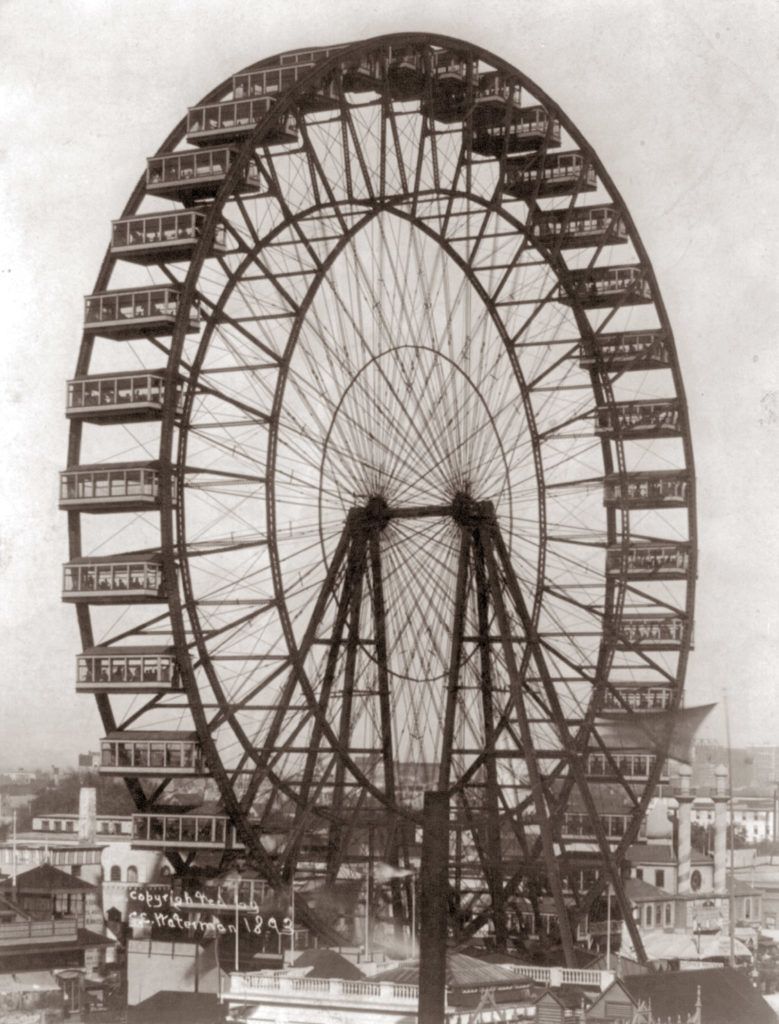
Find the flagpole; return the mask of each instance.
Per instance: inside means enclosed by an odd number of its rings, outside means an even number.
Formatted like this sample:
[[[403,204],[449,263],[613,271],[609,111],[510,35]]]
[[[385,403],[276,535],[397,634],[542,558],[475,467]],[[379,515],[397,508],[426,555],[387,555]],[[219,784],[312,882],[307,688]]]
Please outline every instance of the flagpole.
[[[239,970],[239,884],[236,880],[235,887],[235,954],[234,958],[235,970],[236,974]]]
[[[370,948],[369,938],[370,920],[370,912],[369,908],[370,902],[370,866],[365,876],[366,887],[365,898],[365,912],[364,917],[365,939],[364,945],[365,947],[365,959],[368,960]]]
[[[415,940],[416,924],[416,877],[413,873],[411,876],[411,960],[415,959],[416,955],[416,944]]]
[[[723,687],[723,707],[725,718],[726,739],[728,759],[729,794],[730,856],[730,876],[728,888],[729,928],[729,963],[731,968],[735,968],[736,963],[735,952],[735,922],[734,918],[735,904],[735,855],[735,836],[733,798],[733,772],[731,742],[727,696],[726,691]]]
[[[606,959],[606,969],[608,972],[611,968],[611,882],[607,886],[607,936]]]
[[[215,954],[217,973],[217,980],[218,996],[221,996],[222,990],[222,977],[223,971],[220,958],[219,933],[219,926],[215,922]],[[219,920],[215,913],[213,917],[214,922]]]
[[[374,839],[373,827],[369,824],[368,831],[368,861],[366,875],[365,919],[365,957],[368,961],[370,953],[370,906],[371,886],[374,865],[373,864],[374,851],[373,847]]]
[[[291,960],[294,964],[295,952],[295,899],[294,876],[294,870],[291,875],[290,883],[291,891],[290,897],[291,903],[291,917],[292,929],[290,945]]]
[[[17,812],[14,808],[12,815],[12,898],[16,900],[17,870]]]

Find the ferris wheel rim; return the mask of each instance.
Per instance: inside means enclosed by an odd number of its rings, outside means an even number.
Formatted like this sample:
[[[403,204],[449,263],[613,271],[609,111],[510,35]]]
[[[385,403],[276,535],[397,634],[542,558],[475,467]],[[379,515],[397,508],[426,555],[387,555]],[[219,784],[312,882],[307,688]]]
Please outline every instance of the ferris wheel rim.
[[[676,393],[680,401],[684,426],[681,439],[685,449],[685,466],[689,473],[690,489],[688,513],[691,566],[687,578],[686,603],[690,621],[694,590],[696,537],[695,533],[694,470],[684,394],[672,332],[651,265],[625,204],[592,148],[556,104],[528,78],[508,63],[472,44],[442,36],[419,33],[400,33],[389,36],[382,36],[344,47],[299,83],[300,89],[289,91],[280,98],[280,104],[291,108],[304,87],[331,68],[336,68],[345,58],[383,46],[395,44],[456,46],[516,76],[549,109],[556,112],[569,133],[594,162],[609,195],[618,201],[620,212],[628,222],[631,238],[642,266],[648,274],[652,287],[653,300],[660,321],[670,340],[671,366]],[[192,289],[192,298],[221,209],[230,198],[231,189],[227,179],[221,192],[213,204],[203,236],[199,242],[187,273],[175,331],[172,340],[167,375],[168,384],[177,372],[184,339],[184,316],[188,308],[187,289]],[[171,500],[170,485],[165,473],[162,479],[162,513],[161,517],[162,547],[167,573],[170,578],[175,577],[177,560],[186,561],[179,540],[185,534],[173,529],[174,518],[183,523],[183,500],[175,509]],[[172,398],[172,388],[168,388],[162,426],[161,451],[163,465],[183,467],[182,459],[175,462],[172,457],[174,431],[176,424]],[[182,607],[174,607],[177,601],[171,594],[171,615],[178,646],[188,654],[189,643],[181,623],[177,627],[176,618],[182,616]],[[80,513],[69,513],[71,532],[71,558],[80,555]],[[269,115],[242,147],[242,152],[247,160],[253,144],[261,140]],[[84,338],[78,365],[88,365],[92,342],[91,338]],[[74,424],[71,434],[71,454],[78,452],[81,426]],[[78,609],[82,635],[91,634],[88,612]],[[194,715],[201,695],[195,682],[188,689]],[[688,648],[682,648],[678,679],[683,679]],[[111,266],[105,262],[97,281],[111,275]],[[679,707],[682,697],[682,688],[679,684],[675,692],[675,707]],[[214,748],[207,760],[219,761],[223,773],[219,752]],[[106,697],[99,697],[97,702],[110,712],[110,704]],[[217,96],[226,89],[226,84],[212,91],[208,96]],[[654,772],[655,782],[659,779],[662,767],[659,761]],[[203,719],[203,732],[211,738],[208,723]],[[586,714],[594,716],[598,711],[591,703]],[[241,163],[238,159],[234,169],[234,180],[237,176]],[[575,312],[586,324],[586,319],[579,308]],[[224,775],[224,784],[232,788],[233,783]],[[260,62],[259,66],[272,61],[272,57]],[[168,141],[180,131],[175,128]],[[70,457],[69,464],[75,463],[78,458]],[[134,194],[126,209],[132,207]],[[178,441],[187,434],[182,430]],[[309,687],[312,701],[314,691]],[[646,785],[645,794],[652,787]],[[183,121],[180,127],[183,136]],[[247,813],[239,808],[238,813]]]

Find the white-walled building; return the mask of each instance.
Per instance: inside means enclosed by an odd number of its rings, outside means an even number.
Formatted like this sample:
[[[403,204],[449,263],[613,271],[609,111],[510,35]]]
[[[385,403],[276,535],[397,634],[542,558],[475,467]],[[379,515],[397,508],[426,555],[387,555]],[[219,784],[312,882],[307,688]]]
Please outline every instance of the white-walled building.
[[[626,890],[650,959],[685,960],[721,958],[720,939],[726,939],[730,928],[730,855],[726,840],[728,817],[727,771],[721,767],[716,770],[717,789],[710,801],[714,832],[712,852],[706,853],[693,848],[691,843],[692,809],[696,798],[690,788],[690,769],[682,766],[676,798],[656,800],[647,820],[647,841],[630,846],[626,858],[631,870]],[[756,945],[758,928],[762,919],[762,890],[736,876],[732,887],[734,925],[738,936]],[[630,940],[624,930],[622,948],[627,950]]]
[[[33,819],[31,831],[17,836],[15,844],[10,841],[0,844],[0,873],[10,875],[13,869],[14,851],[17,871],[48,863],[101,889],[103,914],[111,921],[127,920],[128,893],[134,886],[165,881],[171,875],[167,860],[160,851],[132,849],[132,816],[96,814],[95,791],[92,787],[81,787],[79,812],[40,814]]]
[[[764,796],[748,796],[733,794],[733,821],[737,831],[742,830],[747,843],[754,844],[773,839],[775,835],[775,807],[773,798]],[[714,826],[715,816],[715,800],[710,796],[696,796],[692,802],[691,817],[692,823],[705,827]]]
[[[43,833],[52,835],[63,834],[76,834],[79,830],[79,813],[50,813],[36,816],[32,819],[32,831],[36,833]],[[108,836],[121,835],[132,836],[132,816],[108,815],[96,815],[96,836]]]

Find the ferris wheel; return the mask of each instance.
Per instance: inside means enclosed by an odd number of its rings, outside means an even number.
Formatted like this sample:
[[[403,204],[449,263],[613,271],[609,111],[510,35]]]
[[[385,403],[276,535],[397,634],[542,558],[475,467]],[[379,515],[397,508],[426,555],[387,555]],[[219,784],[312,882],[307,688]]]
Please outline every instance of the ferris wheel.
[[[666,768],[671,716],[680,706],[691,637],[696,552],[693,467],[685,399],[671,331],[655,278],[631,217],[596,154],[558,106],[519,70],[472,44],[439,36],[407,34],[265,58],[214,88],[169,134],[112,226],[110,245],[85,308],[84,335],[68,392],[69,446],[60,499],[69,516],[70,557],[64,568],[63,597],[76,607],[83,648],[77,659],[77,690],[96,695],[105,730],[101,771],[125,778],[135,799],[134,843],[164,850],[178,868],[240,856],[280,892],[301,875],[334,884],[365,851],[401,869],[412,867],[425,790],[449,793],[453,930],[461,940],[487,926],[503,944],[511,924],[549,902],[569,956],[575,927],[610,885],[634,933],[619,870]],[[298,918],[327,937],[338,930],[301,896]],[[409,920],[409,887],[399,879],[389,900],[396,923]]]

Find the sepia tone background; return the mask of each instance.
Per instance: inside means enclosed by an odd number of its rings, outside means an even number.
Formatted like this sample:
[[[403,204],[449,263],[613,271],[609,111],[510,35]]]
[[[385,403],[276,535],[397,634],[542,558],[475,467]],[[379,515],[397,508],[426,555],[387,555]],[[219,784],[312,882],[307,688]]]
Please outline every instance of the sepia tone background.
[[[3,326],[0,336],[0,644],[0,767],[72,763],[77,752],[94,748],[101,730],[92,701],[75,695],[74,657],[79,645],[74,613],[60,603],[61,565],[67,555],[66,518],[56,509],[58,477],[66,457],[65,381],[73,372],[79,342],[83,294],[90,291],[107,244],[109,231],[151,154],[183,114],[217,83],[255,60],[285,49],[344,42],[402,30],[440,32],[472,41],[510,60],[558,102],[596,150],[623,195],[653,264],[674,329],[689,402],[699,488],[700,563],[694,649],[688,674],[687,703],[715,701],[727,690],[734,744],[779,743],[779,516],[779,340],[777,336],[777,106],[779,7],[771,0],[386,0],[310,0],[240,3],[215,0],[5,0],[0,3],[0,297]],[[703,728],[704,735],[722,736],[725,724],[718,711]]]

